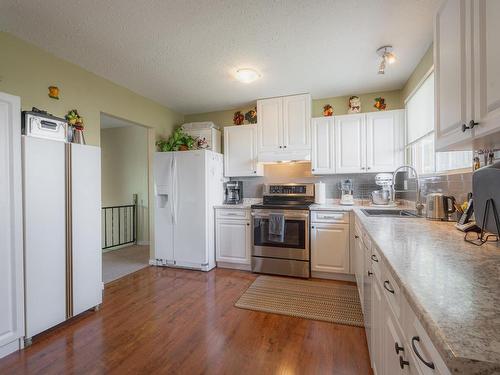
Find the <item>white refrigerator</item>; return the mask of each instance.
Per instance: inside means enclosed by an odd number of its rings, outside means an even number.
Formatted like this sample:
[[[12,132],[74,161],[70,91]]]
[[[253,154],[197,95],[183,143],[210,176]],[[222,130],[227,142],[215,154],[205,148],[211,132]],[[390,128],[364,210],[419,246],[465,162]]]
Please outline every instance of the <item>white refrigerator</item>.
[[[209,150],[197,150],[195,151],[165,152],[156,152],[154,158],[154,172],[155,218],[154,228],[155,234],[155,258],[151,263],[155,265],[179,267],[208,271],[215,267],[214,206],[223,203],[223,155]]]
[[[27,343],[35,335],[101,303],[102,299],[101,234],[101,202],[100,147],[64,143],[59,141],[23,136],[22,141],[23,167],[25,299],[25,324]]]

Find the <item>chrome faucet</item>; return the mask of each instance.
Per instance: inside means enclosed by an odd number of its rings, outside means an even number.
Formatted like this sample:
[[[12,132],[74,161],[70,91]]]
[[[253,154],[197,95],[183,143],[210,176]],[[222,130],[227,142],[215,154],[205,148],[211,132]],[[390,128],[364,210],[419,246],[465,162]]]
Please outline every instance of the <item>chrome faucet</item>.
[[[416,182],[416,200],[415,204],[416,212],[418,216],[422,216],[422,213],[424,206],[420,200],[420,196],[421,194],[418,174],[415,168],[409,165],[404,165],[399,167],[393,172],[392,185],[392,193],[391,200],[394,204],[395,200],[395,182],[397,173],[402,169],[407,169],[412,170],[415,176]]]

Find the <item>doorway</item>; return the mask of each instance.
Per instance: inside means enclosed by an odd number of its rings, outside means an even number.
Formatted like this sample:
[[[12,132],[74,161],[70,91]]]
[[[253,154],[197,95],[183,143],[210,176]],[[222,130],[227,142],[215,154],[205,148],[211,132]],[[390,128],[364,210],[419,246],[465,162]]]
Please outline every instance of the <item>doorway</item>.
[[[102,213],[102,276],[105,284],[118,279],[148,266],[150,249],[149,226],[149,190],[148,178],[149,174],[148,141],[148,129],[135,123],[106,114],[102,112],[100,117],[101,147],[101,179]]]

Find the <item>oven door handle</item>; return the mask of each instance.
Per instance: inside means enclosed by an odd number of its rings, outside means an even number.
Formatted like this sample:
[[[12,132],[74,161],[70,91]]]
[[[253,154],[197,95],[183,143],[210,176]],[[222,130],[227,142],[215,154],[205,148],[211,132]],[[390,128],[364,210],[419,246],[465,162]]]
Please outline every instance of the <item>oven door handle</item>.
[[[284,217],[286,219],[307,219],[309,216],[308,212],[303,214],[297,214],[289,215],[285,214]],[[260,219],[267,219],[269,218],[269,214],[261,214],[252,212],[251,215],[252,217]]]

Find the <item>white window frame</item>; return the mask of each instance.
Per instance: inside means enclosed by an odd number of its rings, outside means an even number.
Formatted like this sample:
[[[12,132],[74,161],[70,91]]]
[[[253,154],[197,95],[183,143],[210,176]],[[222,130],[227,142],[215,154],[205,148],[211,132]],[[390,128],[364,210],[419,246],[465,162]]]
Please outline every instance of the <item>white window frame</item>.
[[[405,114],[405,122],[404,137],[405,141],[404,148],[404,153],[405,163],[414,166],[410,156],[411,152],[413,146],[421,141],[425,138],[431,135],[434,135],[434,146],[435,144],[435,120],[434,123],[434,129],[428,132],[416,139],[408,143],[408,120],[407,103],[415,94],[421,87],[430,75],[434,73],[434,64],[431,67],[421,79],[416,86],[404,100]],[[434,149],[433,172],[423,173],[418,173],[422,176],[428,176],[445,175],[472,172],[472,159],[470,167],[453,169],[441,171],[437,171],[437,153]]]

